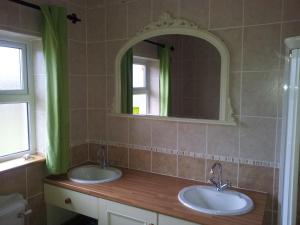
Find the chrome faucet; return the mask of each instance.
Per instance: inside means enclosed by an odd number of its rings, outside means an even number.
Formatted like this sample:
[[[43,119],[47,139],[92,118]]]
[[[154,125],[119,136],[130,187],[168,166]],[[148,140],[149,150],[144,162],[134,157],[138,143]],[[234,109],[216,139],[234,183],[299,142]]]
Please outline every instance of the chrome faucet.
[[[211,166],[210,175],[209,181],[215,186],[217,191],[222,191],[232,186],[229,180],[228,179],[226,183],[223,183],[222,176],[222,166],[219,162],[215,162],[212,167]]]
[[[102,168],[110,167],[109,166],[109,164],[107,160],[107,152],[105,146],[102,146],[100,150],[98,150],[97,154],[101,169]]]

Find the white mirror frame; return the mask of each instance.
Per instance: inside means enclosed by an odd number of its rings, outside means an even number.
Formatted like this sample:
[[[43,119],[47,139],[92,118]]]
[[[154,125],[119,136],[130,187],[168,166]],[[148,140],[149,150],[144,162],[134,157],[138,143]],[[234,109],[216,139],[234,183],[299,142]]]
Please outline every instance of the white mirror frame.
[[[172,117],[165,117],[145,115],[136,115],[126,114],[124,115],[135,117],[150,117],[155,119],[198,122],[201,123],[231,125],[236,125],[229,95],[229,71],[230,59],[229,50],[221,39],[208,31],[201,29],[195,23],[182,19],[172,17],[168,13],[164,13],[158,21],[153,22],[146,26],[132,38],[126,42],[116,55],[115,68],[116,77],[115,84],[115,92],[113,108],[113,113],[121,114],[121,90],[121,60],[123,56],[129,48],[142,41],[157,36],[175,34],[179,34],[197,37],[207,41],[215,47],[219,51],[221,58],[221,74],[220,97],[219,120],[196,119]]]

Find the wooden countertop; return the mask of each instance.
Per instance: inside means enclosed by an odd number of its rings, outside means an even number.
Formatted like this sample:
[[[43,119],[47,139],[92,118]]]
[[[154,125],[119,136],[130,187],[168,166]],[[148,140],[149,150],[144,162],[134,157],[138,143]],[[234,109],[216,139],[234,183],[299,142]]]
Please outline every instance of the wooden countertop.
[[[177,196],[179,191],[183,188],[192,185],[203,185],[203,183],[194,181],[144,172],[127,169],[122,169],[123,175],[121,179],[109,183],[101,184],[81,184],[73,182],[67,179],[66,175],[62,176],[50,176],[45,179],[45,183],[51,184],[57,186],[76,191],[97,197],[144,209],[185,220],[201,224],[202,225],[262,225],[267,198],[267,194],[263,193],[239,189],[239,191],[248,195],[253,200],[255,208],[248,214],[237,216],[215,216],[199,213],[185,207],[178,201]]]

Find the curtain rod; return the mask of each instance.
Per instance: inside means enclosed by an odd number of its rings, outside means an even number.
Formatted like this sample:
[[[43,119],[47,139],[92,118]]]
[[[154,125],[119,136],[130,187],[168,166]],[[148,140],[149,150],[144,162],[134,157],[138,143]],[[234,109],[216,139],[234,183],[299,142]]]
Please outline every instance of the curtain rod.
[[[149,40],[145,40],[143,41],[151,44],[156,45],[163,48],[167,46],[164,44],[163,44]],[[172,45],[170,48],[173,52],[175,49]]]
[[[19,4],[23,6],[29,7],[37,10],[41,10],[40,6],[39,6],[35,4],[31,3],[21,0],[7,0],[18,4]],[[74,13],[67,15],[67,19],[71,20],[73,24],[76,24],[77,22],[81,22],[81,19],[77,17],[78,16]]]

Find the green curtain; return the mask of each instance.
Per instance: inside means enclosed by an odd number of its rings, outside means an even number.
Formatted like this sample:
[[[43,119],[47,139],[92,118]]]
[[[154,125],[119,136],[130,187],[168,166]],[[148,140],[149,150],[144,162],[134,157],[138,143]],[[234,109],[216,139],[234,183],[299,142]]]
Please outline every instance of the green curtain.
[[[169,47],[165,47],[163,48],[159,47],[158,49],[159,61],[160,59],[159,70],[160,75],[159,84],[159,90],[160,108],[159,113],[160,111],[160,116],[168,116],[170,113],[170,105],[171,101],[170,88],[170,49]]]
[[[51,6],[41,6],[42,16],[42,36],[43,48],[46,66],[47,76],[47,118],[48,140],[48,145],[46,157],[47,168],[51,174],[58,174],[65,173],[69,167],[69,104],[68,73],[67,69],[68,65],[67,54],[67,26],[66,11],[63,7]]]
[[[121,112],[123,113],[132,114],[133,106],[133,50],[129,49],[123,57],[121,61]]]

